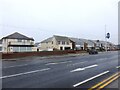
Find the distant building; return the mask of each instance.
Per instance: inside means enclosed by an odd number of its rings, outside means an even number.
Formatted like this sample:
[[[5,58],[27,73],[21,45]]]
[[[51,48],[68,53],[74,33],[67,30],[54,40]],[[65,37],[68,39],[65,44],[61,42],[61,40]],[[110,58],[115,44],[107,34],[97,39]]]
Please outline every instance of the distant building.
[[[105,48],[106,42],[105,41],[95,40],[91,40],[96,44],[95,49],[100,50],[104,50]]]
[[[78,38],[69,38],[70,40],[74,42],[74,50],[84,50],[84,41]]]
[[[84,43],[85,50],[90,49],[95,49],[96,45],[92,40],[83,39]]]
[[[115,45],[116,49],[119,49],[120,51],[120,43],[119,45]]]
[[[2,52],[2,40],[0,40],[0,52]]]
[[[40,49],[43,50],[49,51],[58,50],[70,50],[74,48],[74,42],[69,39],[69,38],[64,36],[60,36],[54,35],[54,36],[44,40],[44,41],[41,42],[41,44]]]
[[[96,42],[96,49],[103,50],[105,50],[106,49],[106,45],[107,46],[107,50],[114,50],[115,49],[115,45],[112,43],[104,41],[98,40],[92,40],[95,44]]]
[[[54,36],[47,39],[46,39],[40,43],[36,43],[37,47],[37,51],[46,51],[61,50],[72,50],[70,49],[75,50],[85,50],[92,49],[105,50],[106,46],[106,42],[105,41],[95,40],[91,40],[83,39],[75,38],[71,37],[59,36],[54,35]],[[111,50],[115,49],[114,46],[115,45],[109,42],[107,42],[107,50]]]
[[[74,43],[75,41],[75,49],[78,50],[85,50],[95,48],[95,43],[93,41],[85,39],[74,38],[70,38],[70,41],[71,39]]]
[[[16,32],[12,34],[2,38],[2,44],[3,48],[2,51],[7,53],[8,52],[30,52],[35,50],[33,50],[34,46],[34,39],[32,38],[30,38],[17,32]]]
[[[42,51],[41,48],[41,44],[42,43],[38,42],[37,43],[36,42],[34,46],[36,49],[36,51]]]

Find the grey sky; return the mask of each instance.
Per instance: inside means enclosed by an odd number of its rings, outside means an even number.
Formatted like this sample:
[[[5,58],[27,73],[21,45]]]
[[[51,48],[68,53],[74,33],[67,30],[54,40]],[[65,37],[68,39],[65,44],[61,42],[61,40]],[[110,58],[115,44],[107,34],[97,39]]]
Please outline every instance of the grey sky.
[[[46,38],[50,37],[55,34],[56,35],[60,35],[80,38],[93,39],[97,39],[104,40],[105,32],[105,23],[107,26],[107,32],[111,32],[111,37],[109,41],[110,41],[116,44],[118,41],[118,1],[120,0],[0,0],[0,27],[0,38],[7,35],[17,31],[31,37],[34,37],[35,41],[39,42]]]

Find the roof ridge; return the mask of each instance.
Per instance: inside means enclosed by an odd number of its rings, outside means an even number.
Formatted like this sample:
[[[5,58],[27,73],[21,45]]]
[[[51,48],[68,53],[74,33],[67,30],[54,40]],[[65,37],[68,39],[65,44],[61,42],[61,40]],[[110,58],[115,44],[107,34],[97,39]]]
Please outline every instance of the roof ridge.
[[[14,33],[13,33],[7,36],[2,38],[3,39],[8,39],[6,38],[11,39],[22,39],[29,40],[33,40],[34,42],[34,39],[26,36],[20,33],[16,32]]]

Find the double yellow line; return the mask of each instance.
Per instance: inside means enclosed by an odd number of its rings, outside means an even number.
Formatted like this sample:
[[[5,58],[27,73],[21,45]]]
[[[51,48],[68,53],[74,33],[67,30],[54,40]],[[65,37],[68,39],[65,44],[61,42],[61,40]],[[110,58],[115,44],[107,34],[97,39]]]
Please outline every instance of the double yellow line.
[[[117,73],[108,78],[97,84],[89,89],[87,90],[100,90],[107,86],[108,85],[115,80],[120,77],[120,72]]]

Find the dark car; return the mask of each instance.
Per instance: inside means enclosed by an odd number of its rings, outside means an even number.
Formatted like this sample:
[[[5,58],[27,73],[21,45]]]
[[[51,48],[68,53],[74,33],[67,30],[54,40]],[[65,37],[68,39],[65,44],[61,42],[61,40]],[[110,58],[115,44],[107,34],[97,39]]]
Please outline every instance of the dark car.
[[[91,54],[98,54],[98,51],[94,49],[92,49],[88,51],[90,55]]]

